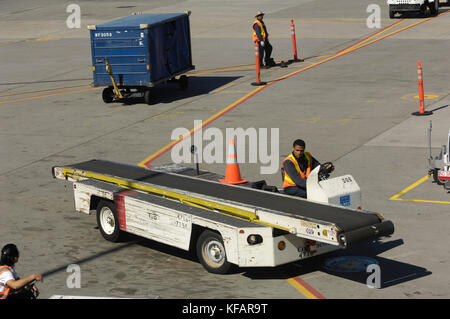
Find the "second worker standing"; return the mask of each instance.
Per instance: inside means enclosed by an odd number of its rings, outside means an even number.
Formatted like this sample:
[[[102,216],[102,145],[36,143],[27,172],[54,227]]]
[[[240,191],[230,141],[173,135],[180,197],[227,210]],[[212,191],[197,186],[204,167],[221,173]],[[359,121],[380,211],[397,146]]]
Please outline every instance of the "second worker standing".
[[[253,24],[253,41],[258,44],[259,48],[259,52],[260,66],[263,68],[268,68],[276,65],[274,61],[271,57],[272,50],[272,46],[269,41],[267,29],[263,21],[264,13],[260,11],[258,11],[255,17],[256,19]],[[265,64],[262,63],[264,59]]]

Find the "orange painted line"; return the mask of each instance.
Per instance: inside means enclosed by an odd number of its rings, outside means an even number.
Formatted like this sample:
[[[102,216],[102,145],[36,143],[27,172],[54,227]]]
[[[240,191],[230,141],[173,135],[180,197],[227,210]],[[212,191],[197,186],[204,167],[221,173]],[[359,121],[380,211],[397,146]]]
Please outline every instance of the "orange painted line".
[[[60,95],[72,93],[76,93],[93,90],[99,89],[99,87],[94,87],[96,88],[91,88],[75,90],[66,91],[48,94],[39,95],[21,98],[9,100],[0,101],[0,104],[7,103],[19,102],[20,101],[35,99],[47,97]]]
[[[214,115],[208,119],[199,126],[194,128],[182,136],[178,139],[173,141],[162,148],[155,153],[145,159],[138,164],[140,166],[147,167],[151,167],[150,163],[158,158],[163,155],[177,144],[200,129],[208,125],[238,106],[245,102],[252,97],[265,88],[267,86],[261,86],[230,105],[224,109]]]
[[[369,45],[377,42],[410,28],[434,18],[432,17],[418,22],[386,35],[380,38],[371,41],[359,46],[352,45],[349,50],[342,51],[342,50],[330,57],[304,68],[291,73],[273,81],[269,82],[265,85],[259,87],[245,96],[211,117],[200,126],[193,129],[178,139],[173,141],[145,159],[138,164],[140,166],[147,167],[151,166],[150,163],[163,155],[177,144],[200,129],[205,127],[217,119],[221,117],[233,109],[242,104],[264,89],[280,81],[286,79],[303,72],[347,54]],[[440,16],[449,12],[438,15]],[[357,42],[361,44],[361,41]]]
[[[347,47],[337,52],[336,54],[338,54],[351,48],[355,47],[359,44],[377,36],[378,35],[388,30],[401,23],[405,21],[407,19],[402,19],[382,29],[374,34],[370,35]]]
[[[297,277],[293,277],[292,279],[304,288],[307,292],[313,296],[313,298],[309,297],[309,299],[326,299],[325,297],[312,287],[302,279],[298,276]]]
[[[9,97],[13,96],[30,94],[46,92],[60,90],[66,89],[79,87],[83,87],[90,86],[90,84],[84,84],[82,85],[70,86],[47,89],[32,91],[21,92],[8,94],[4,95],[0,95],[0,98]]]

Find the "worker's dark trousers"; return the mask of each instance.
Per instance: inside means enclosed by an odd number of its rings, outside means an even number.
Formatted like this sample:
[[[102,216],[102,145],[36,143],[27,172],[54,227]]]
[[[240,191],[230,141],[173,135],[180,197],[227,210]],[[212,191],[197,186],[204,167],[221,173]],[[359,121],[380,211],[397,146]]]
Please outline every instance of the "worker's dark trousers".
[[[303,197],[301,198],[306,198],[306,190],[303,189],[298,187],[299,186],[290,186],[292,187],[288,187],[284,188],[284,192],[289,195]]]
[[[266,65],[270,62],[271,56],[271,55],[273,48],[269,42],[267,41],[266,40],[264,47],[261,46],[259,42],[259,50],[260,66],[264,66],[263,61],[265,61]]]

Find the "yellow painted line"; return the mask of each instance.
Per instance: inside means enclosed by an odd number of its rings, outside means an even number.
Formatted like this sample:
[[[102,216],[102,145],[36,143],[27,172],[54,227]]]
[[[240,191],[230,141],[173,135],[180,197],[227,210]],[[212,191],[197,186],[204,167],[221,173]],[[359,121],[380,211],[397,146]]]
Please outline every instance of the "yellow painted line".
[[[99,87],[94,87],[96,88],[88,88],[84,89],[74,90],[67,91],[40,95],[27,97],[15,99],[10,100],[0,101],[0,104],[7,103],[19,102],[20,101],[35,99],[53,96],[64,95],[64,94],[75,93],[83,92],[93,90],[99,89]]]
[[[232,83],[229,83],[211,92],[212,93],[218,93],[222,91],[235,85],[237,83],[230,82]]]
[[[374,34],[368,37],[346,49],[340,52],[345,52],[354,48],[358,47],[362,45],[371,39],[372,39],[385,32],[406,21],[406,19],[402,19],[386,28],[385,28]]]
[[[395,200],[401,201],[416,202],[428,203],[445,204],[450,204],[450,202],[444,201],[427,200],[413,199],[408,199],[398,198],[396,199],[392,199]]]
[[[425,94],[424,97],[426,99],[436,99],[438,98],[447,96],[449,94],[439,92],[435,92],[433,93]],[[419,99],[419,96],[416,94],[418,93],[408,93],[410,94],[406,94],[401,97],[402,100],[410,101],[414,101]]]
[[[438,95],[430,94],[425,94],[424,97],[424,99],[434,99],[439,97]],[[413,97],[416,99],[419,99],[419,96],[417,95]]]
[[[23,92],[15,93],[4,95],[0,95],[0,98],[15,96],[20,95],[32,94],[45,92],[52,91],[61,90],[65,89],[81,87],[90,86],[90,84],[82,84],[84,85],[71,86],[61,87],[49,89],[40,90]]]
[[[384,36],[358,46],[353,46],[318,62],[283,76],[275,80],[267,82],[267,84],[259,87],[225,108],[211,117],[204,123],[202,125],[191,130],[178,139],[173,141],[162,148],[139,163],[138,166],[147,167],[146,165],[169,150],[176,144],[200,128],[207,125],[214,120],[245,101],[263,89],[267,86],[300,73],[337,58],[341,56],[352,52],[376,42],[383,40],[385,38],[427,21],[434,18],[428,18],[390,33]],[[394,26],[400,23],[400,22],[392,24]]]
[[[405,194],[421,184],[427,180],[428,180],[429,176],[427,175],[426,175],[400,192],[388,199],[391,200],[405,201],[412,202],[435,203],[440,204],[450,204],[450,202],[446,201],[429,200],[413,199],[400,198],[400,196],[404,195]]]
[[[62,39],[60,38],[36,38],[34,39],[13,40],[5,41],[0,42],[0,45],[17,44],[15,43],[26,42],[37,42],[52,41],[56,41]]]
[[[30,41],[42,42],[45,41],[53,41],[60,40],[60,38],[37,38],[33,40]]]
[[[325,297],[313,288],[311,286],[298,276],[291,278],[285,280],[290,284],[307,298],[310,299],[326,299]]]
[[[234,102],[222,110],[215,114],[209,118],[204,122],[202,124],[195,127],[188,132],[183,135],[178,139],[171,142],[156,152],[146,158],[139,163],[138,162],[138,166],[147,167],[145,164],[152,160],[156,159],[158,157],[163,154],[170,149],[176,144],[192,134],[204,126],[208,125],[208,124],[229,111],[235,107],[242,103],[258,92],[262,90],[265,86],[261,86],[250,92],[238,100]]]
[[[412,24],[399,29],[385,35],[381,37],[371,41],[367,43],[366,42],[359,45],[351,49],[354,50],[355,50],[366,46],[371,44],[382,40],[397,33],[399,33],[403,31],[411,28],[417,25],[428,21],[434,18],[435,17],[431,17],[431,18],[424,19]]]
[[[311,293],[304,287],[292,278],[285,280],[290,284],[308,299],[319,299],[316,297]]]
[[[407,187],[400,192],[388,199],[391,200],[395,200],[399,198],[401,196],[405,194],[419,185],[426,181],[429,177],[427,174],[426,176],[425,176],[417,181],[411,185]]]

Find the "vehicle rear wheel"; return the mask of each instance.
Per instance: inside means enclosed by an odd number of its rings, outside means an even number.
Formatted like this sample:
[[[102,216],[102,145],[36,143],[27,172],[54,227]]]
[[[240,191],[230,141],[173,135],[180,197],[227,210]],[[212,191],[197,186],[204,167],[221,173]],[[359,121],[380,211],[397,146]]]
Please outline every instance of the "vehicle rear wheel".
[[[429,4],[429,7],[431,16],[437,16],[439,11],[439,0],[435,0],[432,4]]]
[[[433,178],[437,185],[444,185],[444,183],[440,181],[438,177],[439,175],[439,170],[437,169],[433,169]]]
[[[200,262],[208,272],[219,274],[225,274],[232,268],[232,264],[228,262],[224,245],[223,240],[220,234],[209,230],[205,230],[198,238],[196,248],[197,252],[197,256]]]
[[[144,93],[144,100],[146,104],[151,105],[155,103],[155,98],[152,91],[150,89],[146,89]]]
[[[395,12],[392,7],[393,6],[389,5],[389,17],[392,19],[396,18],[395,17]]]
[[[425,17],[427,16],[427,6],[428,5],[424,4],[422,6],[421,4],[420,10],[419,12],[420,16]]]
[[[189,85],[189,81],[187,76],[186,75],[182,75],[181,77],[180,75],[179,81],[179,85],[181,90],[183,90],[183,91],[187,89]]]
[[[112,88],[110,87],[108,87],[104,89],[102,93],[102,98],[105,103],[109,103],[113,102],[114,98],[114,93]]]
[[[123,236],[123,232],[120,230],[119,225],[118,219],[115,206],[113,202],[107,201],[102,199],[97,206],[97,224],[102,235],[106,240],[113,242],[119,242]]]

